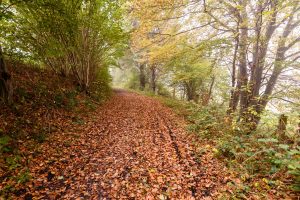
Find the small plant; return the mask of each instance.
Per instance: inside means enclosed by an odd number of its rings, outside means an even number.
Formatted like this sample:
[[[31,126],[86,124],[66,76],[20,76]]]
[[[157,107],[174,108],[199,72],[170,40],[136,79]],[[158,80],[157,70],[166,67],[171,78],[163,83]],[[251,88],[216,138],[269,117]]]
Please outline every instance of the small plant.
[[[30,173],[28,169],[24,169],[26,170],[24,172],[20,172],[18,176],[16,177],[15,178],[17,182],[17,183],[22,184],[26,183],[27,182],[31,179],[31,177]]]
[[[69,91],[65,93],[65,98],[66,102],[64,103],[67,105],[65,105],[68,110],[70,110],[74,108],[76,105],[77,107],[78,102],[76,98],[77,94],[77,92],[75,91]]]
[[[0,154],[10,152],[12,151],[12,149],[9,145],[9,144],[11,140],[12,139],[8,136],[3,136],[1,137],[0,138]]]
[[[8,184],[9,185],[4,186],[0,191],[0,199],[3,199],[1,198],[5,199],[9,199],[8,196],[9,193],[14,190],[14,187],[13,186]]]
[[[14,156],[7,157],[5,160],[7,165],[9,169],[9,170],[13,170],[17,168],[23,166],[19,163],[21,162],[21,157],[18,155],[12,155]]]
[[[90,99],[86,99],[85,102],[85,106],[90,110],[95,110],[96,109],[95,105]]]
[[[38,143],[42,143],[46,141],[47,137],[47,135],[43,130],[42,132],[36,133],[35,132],[32,136],[32,138],[38,142]]]
[[[23,103],[28,99],[29,99],[30,96],[29,93],[26,91],[27,90],[21,87],[19,87],[15,89],[15,93],[17,97],[18,97],[20,102]]]
[[[76,97],[78,93],[77,92],[73,90],[73,91],[63,91],[56,92],[58,93],[54,95],[54,99],[53,100],[55,105],[60,108],[67,108],[65,109],[70,110],[72,109],[76,106],[78,105],[78,101],[77,101]]]
[[[214,156],[224,161],[228,168],[240,175],[240,179],[244,182],[239,186],[235,185],[234,193],[231,195],[239,199],[244,198],[252,190],[257,190],[262,194],[270,189],[278,190],[279,185],[282,190],[286,190],[291,189],[297,192],[300,192],[300,148],[281,139],[278,135],[274,134],[274,124],[259,126],[257,130],[250,133],[243,127],[243,123],[238,121],[233,115],[232,119],[234,123],[228,123],[225,113],[212,106],[203,107],[193,103],[185,103],[174,100],[170,100],[165,98],[161,98],[163,103],[172,108],[189,122],[187,130],[195,134],[202,139],[206,139],[212,142],[215,146]],[[200,157],[196,155],[197,161]],[[285,182],[290,184],[280,184]]]
[[[85,121],[81,118],[77,116],[76,116],[72,118],[72,122],[75,124],[77,124],[81,125],[85,124]]]
[[[53,100],[55,105],[58,107],[61,107],[59,108],[63,107],[63,100],[64,98],[62,93],[59,93],[55,95]]]

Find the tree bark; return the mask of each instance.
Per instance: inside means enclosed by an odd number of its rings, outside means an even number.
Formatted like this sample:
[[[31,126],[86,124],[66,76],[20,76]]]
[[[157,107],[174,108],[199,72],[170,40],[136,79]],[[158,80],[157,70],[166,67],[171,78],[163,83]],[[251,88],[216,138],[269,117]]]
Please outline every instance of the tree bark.
[[[276,24],[277,20],[278,8],[278,0],[274,0],[269,2],[270,10],[273,12],[265,28],[266,32],[262,33],[263,27],[262,13],[267,8],[260,3],[257,4],[257,18],[255,28],[256,38],[256,42],[253,48],[253,60],[250,66],[250,79],[246,91],[246,95],[243,99],[243,93],[241,96],[241,107],[240,114],[241,118],[245,121],[252,131],[256,129],[261,117],[260,117],[266,106],[269,100],[271,94],[277,81],[278,77],[282,70],[282,63],[284,60],[284,54],[285,42],[279,42],[279,43],[275,60],[275,66],[272,73],[271,77],[268,81],[264,95],[260,95],[260,90],[261,90],[264,78],[263,76],[263,72],[265,68],[265,64],[267,52],[269,48],[269,44],[274,33],[278,25]],[[283,34],[283,38],[285,38],[289,35],[291,30],[294,29],[290,26],[293,18],[293,14],[292,14]]]
[[[256,96],[251,96],[257,100],[251,100],[251,106],[255,112],[255,114],[250,114],[250,118],[253,123],[253,129],[255,130],[259,122],[261,117],[260,116],[265,109],[269,101],[274,89],[278,79],[284,68],[285,54],[290,47],[291,47],[291,43],[287,45],[286,42],[287,42],[287,38],[295,27],[297,23],[293,23],[293,16],[290,16],[290,17],[286,26],[283,32],[277,48],[276,53],[274,64],[274,68],[265,88],[263,95],[256,94]]]
[[[187,100],[189,101],[193,101],[197,103],[199,99],[199,95],[196,94],[196,85],[195,81],[187,81],[183,84],[185,85]]]
[[[156,91],[156,67],[154,66],[152,67],[151,68],[151,88],[153,93],[157,92]]]
[[[0,45],[0,101],[1,99],[3,100],[7,103],[10,103],[12,100],[12,93],[11,80],[11,76],[8,72],[5,62],[3,53],[2,52],[2,48]]]
[[[188,101],[192,101],[193,99],[192,89],[188,83],[186,83],[186,91],[187,99]]]
[[[144,91],[146,83],[145,68],[145,64],[139,64],[139,74],[140,86],[140,90],[143,91]]]
[[[244,116],[244,114],[248,106],[248,91],[247,93],[248,87],[248,82],[247,61],[247,55],[248,35],[248,18],[246,10],[247,2],[248,1],[243,1],[242,6],[243,10],[241,10],[241,20],[240,18],[241,25],[240,29],[239,50],[239,58],[238,56],[239,62],[239,70],[237,87],[237,91],[240,91],[240,116]]]
[[[300,135],[300,115],[299,118],[299,123],[297,124],[296,133],[297,134],[296,137],[299,137]]]
[[[215,82],[215,76],[212,77],[212,78],[208,92],[201,97],[203,97],[202,100],[202,104],[203,106],[207,106],[209,103],[212,96],[213,89]]]
[[[254,46],[253,55],[253,61],[251,67],[251,71],[250,84],[249,82],[250,89],[248,103],[248,111],[247,115],[248,121],[252,123],[254,129],[255,129],[260,120],[260,116],[261,112],[265,109],[265,106],[262,107],[260,100],[260,94],[259,94],[263,80],[263,71],[265,68],[265,63],[268,47],[269,49],[269,43],[276,28],[278,0],[270,1],[270,6],[273,13],[266,27],[266,31],[263,35],[262,32],[263,20],[262,22],[263,9],[264,9],[261,3],[258,4],[258,11],[257,16],[258,14],[257,22],[255,27],[256,35],[256,42]],[[253,114],[249,114],[250,109],[254,111]]]
[[[176,99],[176,85],[173,85],[173,89],[172,94],[173,99]]]
[[[263,77],[263,72],[265,65],[266,56],[269,45],[269,43],[275,30],[276,30],[277,12],[277,8],[278,0],[273,0],[275,1],[270,1],[270,6],[273,13],[267,25],[266,30],[264,34],[262,34],[262,28],[263,24],[262,17],[264,9],[261,3],[258,4],[258,14],[257,12],[258,17],[255,29],[256,31],[256,43],[254,47],[253,59],[251,73],[251,78],[250,82],[251,92],[249,101],[251,101],[250,104],[253,105],[257,104],[258,99]]]
[[[229,115],[235,112],[237,108],[239,97],[238,92],[236,87],[235,89],[236,83],[236,68],[237,58],[239,43],[239,37],[238,35],[235,39],[235,45],[233,61],[232,68],[232,79],[231,88],[232,86],[230,100],[229,105],[229,109],[227,110],[227,114]],[[236,26],[239,26],[239,22],[238,25]]]
[[[280,139],[285,140],[287,139],[285,134],[286,130],[287,123],[288,119],[288,117],[283,114],[281,115],[280,115],[277,128],[277,131],[276,131],[280,138]]]

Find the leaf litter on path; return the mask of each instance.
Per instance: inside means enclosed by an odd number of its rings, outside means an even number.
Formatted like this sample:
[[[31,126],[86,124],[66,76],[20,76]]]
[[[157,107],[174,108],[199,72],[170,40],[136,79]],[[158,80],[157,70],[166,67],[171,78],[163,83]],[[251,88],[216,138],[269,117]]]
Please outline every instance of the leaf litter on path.
[[[196,147],[193,143],[193,136],[187,134],[184,130],[184,123],[170,110],[154,99],[136,94],[123,91],[119,91],[104,105],[100,107],[89,117],[85,121],[85,125],[75,125],[70,129],[55,134],[46,142],[40,145],[38,149],[39,154],[33,155],[29,165],[32,179],[24,186],[25,192],[19,196],[15,194],[14,199],[126,199],[216,199],[220,191],[224,190],[226,184],[223,180],[226,169],[211,154],[202,154],[200,160],[194,155]]]

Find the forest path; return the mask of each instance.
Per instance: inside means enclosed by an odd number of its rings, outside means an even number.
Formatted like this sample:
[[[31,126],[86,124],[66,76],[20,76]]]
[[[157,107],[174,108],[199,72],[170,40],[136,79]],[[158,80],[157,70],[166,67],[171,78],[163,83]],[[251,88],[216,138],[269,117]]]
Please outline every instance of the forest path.
[[[91,120],[87,122],[83,131],[76,137],[67,143],[67,148],[59,148],[61,158],[43,171],[35,172],[38,177],[42,173],[46,174],[47,180],[40,180],[40,183],[35,180],[34,186],[42,184],[43,188],[30,191],[34,197],[39,197],[43,199],[135,199],[212,199],[217,193],[217,186],[221,184],[223,178],[218,176],[220,168],[210,156],[202,156],[200,163],[194,156],[191,140],[183,128],[182,121],[170,110],[154,99],[133,93],[118,90],[114,96],[107,103],[97,110]],[[66,146],[65,142],[61,142]]]

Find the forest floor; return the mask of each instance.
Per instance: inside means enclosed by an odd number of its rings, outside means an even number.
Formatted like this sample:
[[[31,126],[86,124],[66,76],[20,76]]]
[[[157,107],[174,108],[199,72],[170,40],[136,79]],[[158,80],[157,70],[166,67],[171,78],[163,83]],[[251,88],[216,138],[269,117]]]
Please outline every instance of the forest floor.
[[[117,90],[111,99],[98,108],[89,116],[82,119],[85,125],[78,125],[67,128],[62,132],[53,134],[44,142],[30,152],[28,166],[31,178],[27,183],[14,190],[12,199],[128,199],[217,199],[221,193],[226,191],[226,184],[228,180],[226,168],[215,158],[211,152],[205,152],[201,155],[195,155],[196,149],[201,147],[192,134],[187,134],[184,129],[184,121],[157,100],[134,93]]]

